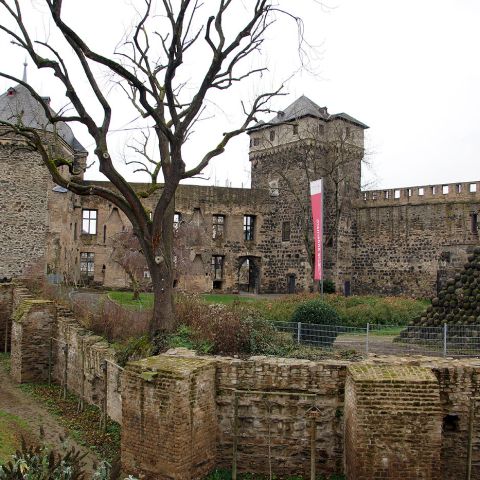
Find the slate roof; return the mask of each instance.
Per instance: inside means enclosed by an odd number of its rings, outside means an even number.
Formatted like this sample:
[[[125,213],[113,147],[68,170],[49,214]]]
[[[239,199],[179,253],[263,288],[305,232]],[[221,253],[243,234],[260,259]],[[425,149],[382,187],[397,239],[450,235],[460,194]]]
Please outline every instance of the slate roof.
[[[368,126],[351,116],[345,113],[329,114],[326,107],[321,107],[307,97],[303,95],[289,105],[283,112],[278,112],[276,116],[267,122],[260,121],[255,126],[250,129],[253,130],[257,130],[271,126],[289,122],[308,116],[321,119],[327,122],[339,118],[343,119],[366,129]]]
[[[0,120],[8,122],[15,123],[20,115],[23,125],[30,127],[50,131],[54,131],[54,126],[48,121],[43,108],[39,102],[32,96],[27,88],[21,85],[17,85],[8,89],[4,94],[0,95]],[[61,138],[77,152],[86,152],[85,149],[75,137],[70,127],[65,122],[58,122],[55,126],[57,132]],[[45,99],[49,100],[47,96]]]

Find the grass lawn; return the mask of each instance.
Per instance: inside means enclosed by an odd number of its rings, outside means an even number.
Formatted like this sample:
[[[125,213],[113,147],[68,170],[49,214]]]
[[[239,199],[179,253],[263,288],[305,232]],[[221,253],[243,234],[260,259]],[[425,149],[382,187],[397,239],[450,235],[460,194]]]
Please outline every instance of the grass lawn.
[[[357,296],[345,297],[341,295],[325,294],[324,301],[334,308],[340,316],[340,325],[364,328],[368,322],[372,325],[405,325],[421,314],[430,303],[428,300],[419,300],[401,297]],[[223,304],[228,305],[238,302],[248,304],[263,317],[270,320],[288,322],[299,303],[314,299],[319,299],[319,294],[308,294],[286,295],[271,297],[261,297],[226,294],[204,294],[200,296],[205,302],[212,304]],[[133,301],[131,292],[110,291],[108,295],[110,299],[128,308],[139,310],[146,310],[153,308],[153,293],[142,293],[139,300]],[[398,329],[390,331],[383,330],[374,332],[372,328],[372,335],[393,335],[398,333]]]
[[[26,437],[30,436],[28,424],[22,419],[14,415],[12,415],[0,409],[0,466],[10,460],[10,456],[15,453],[16,450],[20,448],[22,435]]]
[[[145,310],[153,308],[153,293],[140,293],[140,300],[133,300],[132,296],[133,296],[132,292],[124,291],[110,291],[107,296],[113,301],[126,307],[138,310]],[[231,304],[235,302],[246,302],[250,303],[260,301],[256,298],[229,294],[205,294],[200,296],[208,303],[217,304]]]

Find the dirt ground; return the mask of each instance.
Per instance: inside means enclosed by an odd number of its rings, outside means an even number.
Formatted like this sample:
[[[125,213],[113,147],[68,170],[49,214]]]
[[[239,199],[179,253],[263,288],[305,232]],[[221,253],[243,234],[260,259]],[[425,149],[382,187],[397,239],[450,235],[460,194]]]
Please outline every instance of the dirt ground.
[[[74,439],[68,436],[68,433],[63,426],[59,424],[57,420],[38,403],[32,398],[24,394],[12,380],[6,371],[0,367],[0,410],[4,411],[17,416],[25,420],[30,425],[32,433],[38,438],[40,438],[40,430],[43,430],[43,442],[52,447],[58,447],[61,442],[60,437],[65,439],[65,444],[67,449],[73,446],[75,449],[87,454],[83,461],[85,464],[87,474],[93,474],[94,470],[92,465],[100,463],[98,459],[94,454],[84,447],[80,446]]]

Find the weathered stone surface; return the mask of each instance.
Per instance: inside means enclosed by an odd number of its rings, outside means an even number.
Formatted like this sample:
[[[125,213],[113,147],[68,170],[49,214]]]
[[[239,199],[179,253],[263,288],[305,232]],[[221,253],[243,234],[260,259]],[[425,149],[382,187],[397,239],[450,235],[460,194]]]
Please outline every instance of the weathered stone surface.
[[[128,364],[124,374],[122,423],[122,465],[124,470],[148,480],[203,478],[210,471],[214,468],[216,461],[216,440],[217,426],[215,400],[215,369],[213,360],[193,357],[158,356]]]
[[[348,367],[345,395],[345,461],[347,478],[356,480],[405,479],[431,480],[440,478],[441,468],[442,416],[439,385],[435,376],[429,369],[413,366],[381,366],[362,365]]]

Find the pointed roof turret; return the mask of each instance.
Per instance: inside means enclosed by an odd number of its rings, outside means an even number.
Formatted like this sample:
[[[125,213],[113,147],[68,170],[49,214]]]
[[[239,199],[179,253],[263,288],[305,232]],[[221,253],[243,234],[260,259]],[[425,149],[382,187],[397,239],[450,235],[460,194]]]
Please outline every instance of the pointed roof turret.
[[[56,133],[75,151],[81,153],[86,153],[85,149],[75,137],[70,127],[65,122],[57,122],[55,126],[48,121],[43,106],[33,97],[28,89],[22,85],[17,85],[14,87],[10,87],[4,94],[0,95],[0,120],[14,124],[20,122],[25,126]],[[42,98],[48,103],[50,99],[47,96]],[[52,114],[56,113],[51,108]]]
[[[329,114],[327,107],[321,107],[304,95],[302,95],[285,109],[284,111],[279,111],[276,116],[267,122],[259,122],[249,130],[258,130],[272,126],[290,122],[306,117],[311,117],[320,119],[326,122],[339,118],[359,126],[365,129],[369,128],[367,125],[357,120],[353,117],[345,113],[333,114]]]

